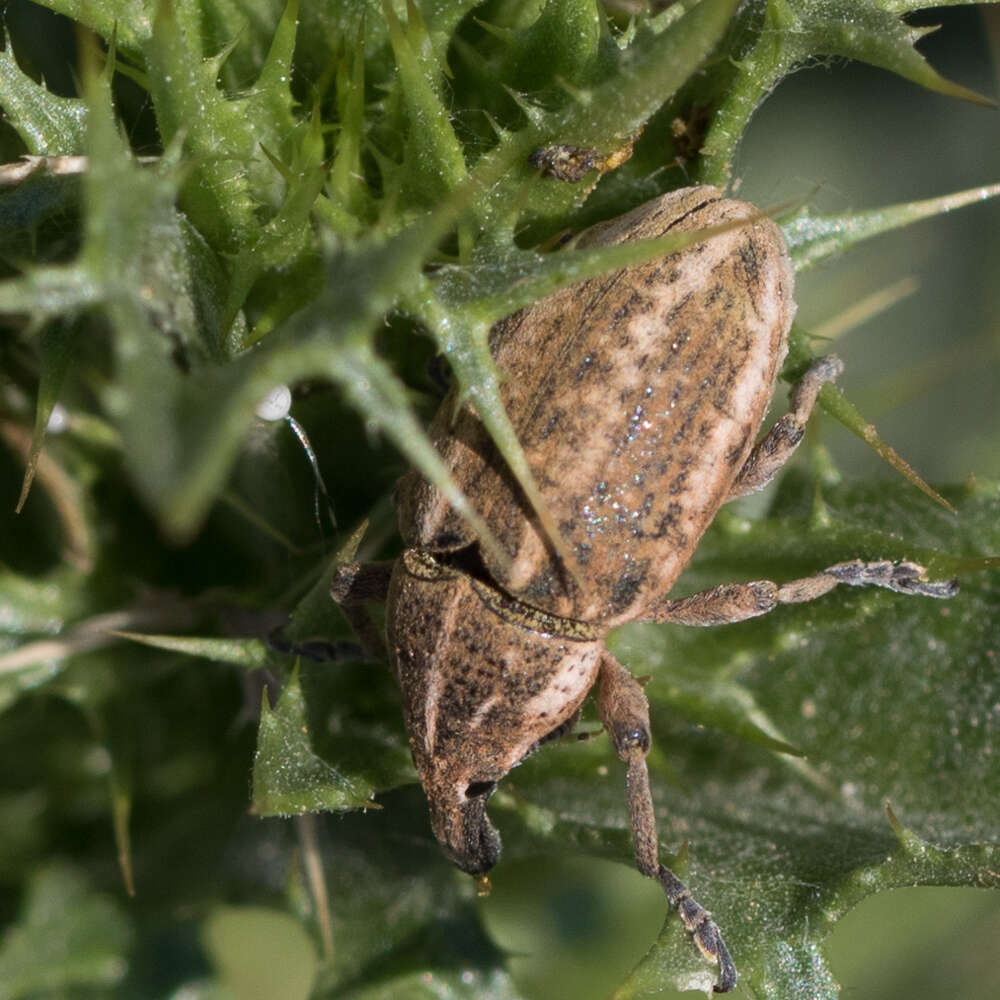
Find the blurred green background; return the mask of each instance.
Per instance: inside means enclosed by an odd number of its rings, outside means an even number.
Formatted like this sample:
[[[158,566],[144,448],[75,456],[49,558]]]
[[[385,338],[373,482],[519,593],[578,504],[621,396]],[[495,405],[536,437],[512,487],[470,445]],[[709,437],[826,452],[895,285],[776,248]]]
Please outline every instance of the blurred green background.
[[[838,337],[838,349],[850,362],[842,384],[883,435],[931,482],[1000,475],[1000,206],[988,203],[887,235],[801,278],[799,323],[814,331],[886,289],[910,289],[898,304]],[[754,118],[736,168],[739,195],[765,206],[804,197],[826,212],[934,196],[1000,179],[1000,119],[996,112],[940,97],[870,68],[839,64],[803,70],[782,84]],[[523,995],[536,1000],[603,998],[652,943],[664,917],[660,890],[625,866],[569,856],[562,861],[510,861],[496,870],[491,897],[476,902],[496,943],[513,956],[511,966]],[[1000,995],[1000,966],[991,956],[1000,937],[1000,895],[972,890],[910,889],[870,898],[839,925],[828,944],[832,965],[851,1000],[874,998],[985,1000]],[[228,901],[194,936],[194,913],[170,913],[171,927],[160,928],[158,953],[141,955],[145,983],[168,982],[211,961],[219,979],[238,997],[289,1000],[305,996],[316,959],[314,944],[288,915]],[[199,768],[217,767],[218,814],[237,817],[246,806],[253,733],[243,730],[217,763],[184,754],[185,728],[209,727],[227,711],[237,718],[243,693],[220,679],[214,705],[193,705],[183,718],[162,719],[161,761],[150,785],[171,793],[195,783]],[[987,95],[999,96],[1000,10],[945,10],[923,17],[945,25],[921,47],[943,74]],[[33,823],[41,822],[30,789],[33,774],[9,775],[0,799],[8,855],[1,859],[0,919],[10,920],[20,908],[18,839],[29,858]],[[116,861],[101,784],[82,784],[65,792],[80,820],[75,829],[83,841],[59,844],[64,855],[84,860],[105,884],[114,880]],[[211,834],[227,825],[201,817],[206,835],[177,879],[205,879],[220,862],[267,882],[289,824],[268,820],[256,853],[233,854]],[[37,49],[38,67],[56,91],[72,92],[74,34],[23,0],[4,5],[5,17],[46,39]],[[79,716],[63,704],[39,699],[5,719],[10,742],[52,728],[83,727]],[[866,448],[836,427],[824,436],[848,476],[892,475]],[[180,814],[144,844],[147,863],[174,858],[178,839],[196,821]],[[81,776],[104,777],[108,764],[98,753],[78,763]],[[370,465],[374,448],[358,425],[356,446]],[[158,900],[139,897],[148,922]],[[37,749],[38,776],[47,768],[45,746]],[[321,816],[317,827],[346,822],[337,817]],[[390,456],[385,474],[387,483],[397,471]],[[16,477],[16,465],[7,462],[2,475]],[[0,148],[13,149],[9,135],[0,137]],[[62,760],[50,771],[72,771]]]

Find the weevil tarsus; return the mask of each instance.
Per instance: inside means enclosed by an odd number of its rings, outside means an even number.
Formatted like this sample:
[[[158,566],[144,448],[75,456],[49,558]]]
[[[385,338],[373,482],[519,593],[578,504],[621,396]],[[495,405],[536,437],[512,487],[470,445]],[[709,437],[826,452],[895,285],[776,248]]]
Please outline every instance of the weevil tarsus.
[[[926,581],[926,569],[921,565],[908,561],[893,561],[885,560],[873,562],[854,560],[834,565],[824,570],[822,575],[833,577],[838,583],[853,586],[878,586],[898,593],[944,599],[953,598],[958,592],[959,584],[957,579]],[[793,603],[784,593],[789,585],[785,585],[778,590],[781,603]]]
[[[637,869],[643,874],[659,881],[670,904],[676,908],[684,926],[704,956],[719,966],[719,976],[713,991],[720,993],[731,992],[738,980],[737,971],[719,930],[708,911],[695,900],[686,886],[659,859],[659,842],[646,758],[651,744],[648,702],[641,686],[610,653],[602,655],[599,678],[598,713],[618,756],[627,764],[626,787]]]

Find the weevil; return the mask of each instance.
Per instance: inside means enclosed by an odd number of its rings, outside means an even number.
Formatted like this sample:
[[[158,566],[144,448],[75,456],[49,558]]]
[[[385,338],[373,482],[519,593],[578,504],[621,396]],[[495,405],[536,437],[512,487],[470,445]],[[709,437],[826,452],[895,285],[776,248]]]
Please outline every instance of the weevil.
[[[779,228],[750,205],[725,198],[713,187],[673,191],[580,235],[576,246],[597,246],[736,223],[734,227],[665,257],[572,285],[499,322],[491,332],[490,347],[503,375],[502,399],[572,566],[567,568],[470,404],[462,404],[454,387],[429,428],[434,445],[501,545],[505,560],[486,551],[437,490],[412,471],[398,485],[397,504],[405,552],[392,564],[346,565],[333,583],[333,595],[369,643],[378,642],[358,605],[371,598],[386,599],[388,658],[398,681],[413,760],[427,797],[433,833],[452,862],[473,876],[483,876],[498,862],[501,841],[485,810],[498,781],[546,741],[567,731],[595,684],[598,715],[626,769],[626,794],[638,870],[659,882],[704,956],[719,966],[715,992],[729,992],[738,981],[736,967],[710,914],[661,861],[646,759],[651,743],[648,705],[641,686],[603,645],[611,627],[642,621],[711,625],[743,620],[823,595],[839,584],[880,586],[903,593],[942,598],[955,594],[955,581],[927,582],[923,568],[911,562],[844,562],[785,584],[762,580],[722,585],[678,600],[666,596],[722,503],[765,487],[798,446],[820,389],[843,370],[836,357],[818,358],[792,388],[789,410],[757,441],[783,359],[795,310],[792,267]]]

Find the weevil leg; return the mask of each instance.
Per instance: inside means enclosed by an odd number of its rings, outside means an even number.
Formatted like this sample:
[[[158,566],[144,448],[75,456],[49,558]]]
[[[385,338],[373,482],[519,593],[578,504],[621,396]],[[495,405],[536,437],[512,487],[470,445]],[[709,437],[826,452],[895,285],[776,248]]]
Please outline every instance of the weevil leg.
[[[725,502],[763,489],[795,452],[804,435],[806,425],[815,405],[818,394],[825,383],[834,381],[843,371],[843,363],[833,354],[816,360],[794,386],[790,395],[790,409],[753,448],[732,485]]]
[[[384,601],[387,595],[393,566],[393,561],[381,561],[370,563],[347,563],[338,568],[331,582],[331,595],[335,602],[342,607],[362,604],[368,601]]]
[[[867,562],[856,560],[837,564],[814,575],[779,584],[766,580],[722,585],[681,599],[665,600],[653,609],[653,614],[646,620],[701,626],[734,623],[766,614],[781,605],[804,603],[824,595],[839,585],[881,587],[898,593],[944,599],[953,597],[958,591],[958,580],[927,581],[924,567],[909,561],[881,561]]]
[[[363,658],[364,652],[359,643],[346,640],[311,639],[300,642],[292,642],[286,638],[279,626],[267,636],[268,645],[278,653],[294,655],[315,663],[352,662]]]
[[[331,582],[331,596],[341,609],[356,635],[366,656],[375,661],[389,662],[383,638],[364,605],[369,601],[385,601],[393,566],[391,562],[347,563],[338,569]]]
[[[714,991],[720,993],[730,992],[737,983],[738,974],[720,933],[709,912],[694,899],[687,888],[659,859],[659,843],[646,759],[651,743],[648,702],[641,686],[613,656],[606,652],[602,657],[599,678],[598,713],[617,753],[627,767],[626,786],[637,868],[642,874],[659,881],[671,905],[676,908],[686,929],[693,937],[699,949],[707,959],[718,964],[719,976]]]

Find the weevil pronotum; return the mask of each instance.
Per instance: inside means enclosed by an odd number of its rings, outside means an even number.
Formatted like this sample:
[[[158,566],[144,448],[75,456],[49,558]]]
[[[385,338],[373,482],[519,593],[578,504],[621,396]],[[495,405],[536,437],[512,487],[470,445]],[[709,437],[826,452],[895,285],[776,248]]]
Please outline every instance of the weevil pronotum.
[[[541,493],[575,565],[568,573],[474,411],[451,391],[429,430],[435,446],[506,552],[506,562],[490,557],[436,489],[412,472],[401,481],[397,499],[405,553],[392,564],[347,565],[334,581],[333,594],[357,623],[365,619],[351,610],[367,599],[386,597],[388,655],[400,687],[412,755],[429,803],[433,832],[451,861],[477,877],[497,864],[501,838],[486,815],[486,804],[498,781],[546,740],[570,727],[591,687],[598,685],[597,712],[627,770],[627,796],[638,871],[659,881],[704,956],[718,965],[717,993],[732,990],[737,971],[711,915],[661,861],[646,761],[650,740],[648,704],[639,684],[603,645],[608,630],[625,622],[648,621],[706,625],[740,621],[823,595],[839,584],[879,586],[907,594],[949,598],[955,582],[927,582],[922,567],[908,562],[845,562],[783,585],[764,580],[724,585],[678,600],[666,596],[722,503],[763,488],[795,450],[822,386],[843,368],[835,357],[817,359],[792,389],[789,411],[755,444],[784,356],[794,311],[792,267],[779,229],[748,204],[726,199],[712,187],[673,191],[580,236],[577,246],[604,245],[748,220],[680,252],[568,287],[500,322],[492,329],[491,348],[505,379],[501,395]]]

